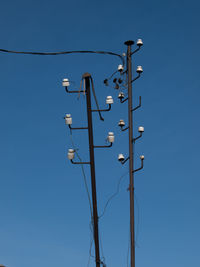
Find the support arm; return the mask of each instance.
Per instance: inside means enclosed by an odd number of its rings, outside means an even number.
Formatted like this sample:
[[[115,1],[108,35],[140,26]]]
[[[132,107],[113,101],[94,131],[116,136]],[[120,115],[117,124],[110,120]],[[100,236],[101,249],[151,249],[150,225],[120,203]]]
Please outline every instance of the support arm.
[[[144,159],[141,159],[141,167],[137,169],[133,170],[133,174],[134,173],[142,169],[143,169],[144,165],[143,163]]]
[[[72,159],[71,162],[73,164],[90,164],[90,162],[74,162]]]
[[[111,104],[108,105],[110,106],[106,109],[98,110],[99,109],[95,110],[90,110],[93,112],[104,112],[112,110],[111,109]]]
[[[131,54],[132,55],[139,51],[141,47],[139,46],[138,48],[134,50]]]
[[[121,131],[127,131],[125,130],[129,129],[129,127],[123,128],[121,126]]]
[[[78,93],[85,92],[82,90],[74,90],[70,91],[69,92],[68,87],[65,87],[66,92],[69,93]]]
[[[140,78],[141,74],[139,72],[138,74],[131,82],[131,83],[135,81],[139,78]]]
[[[131,157],[127,157],[125,160],[121,161],[121,163],[122,165],[126,163],[130,158]]]
[[[134,111],[141,107],[141,96],[139,96],[139,105],[132,109],[132,111]]]
[[[135,142],[135,141],[142,137],[142,132],[139,133],[141,134],[137,137],[133,139],[134,144]]]
[[[125,100],[120,99],[120,103],[123,103],[128,100],[128,97],[124,99]]]
[[[71,127],[70,123],[68,126],[69,126],[70,130],[84,130],[89,128],[87,127]]]
[[[94,148],[105,148],[112,147],[112,143],[108,144],[110,145],[104,146],[94,146]]]

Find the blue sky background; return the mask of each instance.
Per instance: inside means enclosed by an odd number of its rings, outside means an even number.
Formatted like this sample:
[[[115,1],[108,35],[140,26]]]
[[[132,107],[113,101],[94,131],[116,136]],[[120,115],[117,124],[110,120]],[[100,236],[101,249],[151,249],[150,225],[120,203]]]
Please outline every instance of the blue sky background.
[[[200,134],[199,117],[200,112],[199,101],[199,47],[200,43],[199,30],[199,1],[171,1],[146,0],[142,1],[67,1],[10,0],[1,2],[0,17],[0,48],[15,50],[48,51],[75,50],[103,50],[121,53],[126,52],[126,48],[123,44],[125,40],[143,38],[144,46],[140,52],[134,56],[134,66],[143,65],[144,76],[133,85],[134,104],[137,104],[138,96],[142,95],[142,109],[136,112],[134,117],[135,129],[142,124],[145,128],[144,138],[137,143],[136,150],[137,160],[141,152],[145,154],[145,170],[136,175],[135,181],[137,201],[136,210],[136,230],[137,236],[136,263],[138,267],[177,267],[200,266],[199,255],[200,220],[199,207],[200,201],[199,190],[200,186],[199,163]],[[82,95],[79,100],[74,96],[66,94],[61,84],[63,78],[67,77],[79,84],[83,72],[90,72],[94,80],[99,103],[104,107],[106,95],[112,95],[115,102],[111,112],[105,114],[105,123],[99,121],[98,116],[94,114],[95,136],[95,143],[104,144],[108,131],[115,131],[116,141],[112,149],[95,152],[99,215],[109,197],[115,191],[119,177],[127,172],[128,165],[122,167],[117,160],[118,153],[128,154],[127,133],[120,133],[117,124],[120,118],[127,122],[127,106],[119,104],[117,99],[118,91],[104,86],[102,81],[116,69],[120,61],[115,57],[99,55],[75,55],[51,57],[17,55],[0,53],[0,118],[1,124],[0,159],[0,263],[10,267],[72,266],[77,267],[87,266],[90,246],[89,215],[89,206],[80,167],[72,165],[66,159],[67,149],[71,147],[69,132],[64,123],[63,117],[65,113],[72,113],[74,125],[83,125],[85,121],[85,99]],[[107,266],[127,266],[127,257],[129,238],[129,214],[128,175],[122,179],[119,195],[110,203],[104,216],[100,221],[100,233]],[[74,141],[79,148],[79,153],[84,160],[88,160],[88,142],[86,133],[76,132],[73,136]],[[85,169],[89,185],[90,177],[89,168]],[[92,257],[90,267],[95,265]]]

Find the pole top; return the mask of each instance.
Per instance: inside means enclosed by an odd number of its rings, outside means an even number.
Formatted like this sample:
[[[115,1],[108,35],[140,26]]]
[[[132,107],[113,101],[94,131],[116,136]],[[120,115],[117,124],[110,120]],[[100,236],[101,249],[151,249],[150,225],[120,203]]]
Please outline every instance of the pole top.
[[[130,40],[127,41],[123,43],[128,46],[130,45],[133,45],[134,43],[134,41]]]
[[[91,74],[86,72],[86,74],[85,72],[82,76],[83,80],[84,78],[88,78],[91,77]]]

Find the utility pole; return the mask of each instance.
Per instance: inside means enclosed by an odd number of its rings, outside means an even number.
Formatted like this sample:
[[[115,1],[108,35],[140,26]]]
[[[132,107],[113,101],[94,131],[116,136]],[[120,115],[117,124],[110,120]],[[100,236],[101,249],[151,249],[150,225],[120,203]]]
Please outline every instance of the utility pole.
[[[100,262],[99,243],[98,223],[97,198],[96,193],[95,165],[94,156],[93,130],[92,119],[91,100],[90,85],[90,81],[91,75],[88,73],[86,73],[82,76],[85,80],[86,92],[87,110],[88,128],[89,146],[90,160],[91,180],[92,193],[93,213],[93,229],[94,233],[95,251],[96,267],[100,267]]]
[[[131,244],[130,248],[131,250],[131,267],[135,267],[135,236],[134,215],[134,175],[133,171],[134,167],[133,142],[133,126],[132,95],[132,69],[131,50],[131,46],[135,43],[132,41],[127,41],[126,40],[125,45],[127,45],[127,64],[128,84],[128,117],[129,137],[129,180],[130,206],[130,238]]]
[[[93,129],[92,116],[92,112],[98,112],[101,120],[104,120],[101,115],[101,111],[102,112],[110,111],[113,100],[111,96],[107,96],[106,103],[110,106],[106,109],[99,109],[98,103],[94,91],[92,87],[95,100],[96,100],[97,108],[96,110],[92,110],[91,103],[91,90],[90,86],[92,81],[92,76],[88,73],[84,73],[81,80],[84,80],[85,84],[86,103],[87,107],[87,113],[88,127],[71,127],[72,119],[70,114],[66,114],[65,119],[66,124],[69,126],[70,130],[83,130],[88,129],[89,147],[90,162],[73,162],[75,150],[71,149],[68,150],[68,159],[70,159],[73,164],[90,164],[91,179],[92,201],[92,217],[93,233],[95,248],[95,257],[96,267],[100,267],[101,264],[105,264],[101,260],[100,256],[99,241],[98,216],[97,201],[96,186],[95,169],[94,148],[104,148],[111,147],[114,140],[114,135],[111,131],[108,134],[107,140],[111,143],[109,145],[95,146],[93,140]],[[63,85],[68,93],[80,93],[84,92],[83,90],[77,91],[69,91],[67,87],[71,84],[68,79],[63,79]],[[93,82],[92,85],[93,87]]]
[[[136,72],[139,74],[132,80],[132,55],[138,51],[143,44],[142,40],[138,38],[137,45],[137,49],[132,52],[132,46],[134,42],[130,40],[123,43],[127,46],[126,61],[126,69],[122,74],[126,73],[127,77],[127,82],[128,96],[125,100],[123,91],[119,93],[118,97],[121,103],[123,103],[128,100],[128,127],[124,128],[125,124],[124,120],[120,120],[118,125],[120,126],[122,131],[129,130],[129,156],[125,159],[122,153],[118,155],[118,160],[123,164],[129,160],[129,186],[128,188],[130,196],[130,259],[131,267],[135,267],[135,234],[134,199],[134,173],[142,169],[143,165],[144,156],[142,154],[140,157],[141,161],[141,165],[138,169],[134,169],[134,147],[135,141],[139,139],[142,135],[144,131],[144,127],[140,126],[138,129],[140,135],[134,138],[133,127],[133,112],[137,110],[137,109],[141,107],[141,95],[139,98],[139,105],[134,108],[132,103],[133,101],[132,87],[132,83],[139,78],[143,70],[141,66],[138,66]],[[118,82],[120,81],[118,78]]]

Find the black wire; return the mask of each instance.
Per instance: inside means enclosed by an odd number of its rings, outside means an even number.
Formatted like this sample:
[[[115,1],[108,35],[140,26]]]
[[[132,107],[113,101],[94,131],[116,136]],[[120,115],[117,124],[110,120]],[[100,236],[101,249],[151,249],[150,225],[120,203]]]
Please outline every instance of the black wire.
[[[92,86],[92,90],[94,98],[96,105],[99,115],[100,118],[103,122],[104,120],[104,119],[101,114],[98,102],[95,92],[94,83],[92,77],[90,77]]]
[[[121,176],[118,181],[117,188],[116,192],[109,197],[105,205],[102,213],[99,217],[99,219],[103,217],[106,211],[108,205],[111,200],[117,195],[118,195],[119,191],[120,184],[122,180],[122,178],[123,178],[129,173],[127,172]]]
[[[100,260],[103,267],[105,267],[106,266],[105,261],[105,259],[103,249],[103,245],[101,236],[99,233],[100,240],[101,252],[102,256],[101,260]]]
[[[118,74],[118,70],[114,72],[106,79],[110,80],[117,72]]]
[[[90,263],[90,259],[91,257],[95,258],[94,257],[92,254],[92,247],[94,239],[93,226],[93,221],[92,204],[91,202],[89,190],[86,177],[83,165],[81,165],[82,175],[83,173],[84,182],[88,198],[90,209],[91,217],[91,221],[89,225],[90,232],[91,232],[90,236],[90,240],[89,255],[87,266],[88,267],[89,267]],[[70,135],[71,143],[80,162],[82,162],[82,160],[78,152],[77,153],[77,149],[75,145],[72,137],[72,133],[70,131]]]
[[[83,165],[81,165],[82,175],[83,173],[84,182],[86,190],[89,203],[90,210],[91,216],[91,218],[93,218],[92,205],[90,197],[89,188],[88,186],[86,177],[85,172]],[[72,134],[70,131],[70,137],[72,145],[78,158],[81,163],[82,161],[82,160],[80,156],[77,151],[77,149],[73,141]]]
[[[123,64],[123,66],[125,62],[123,56],[119,55],[119,54],[107,51],[93,51],[89,50],[71,51],[52,52],[39,52],[21,51],[17,51],[4,49],[0,49],[0,52],[9,53],[18,54],[35,55],[41,55],[45,56],[45,55],[49,56],[56,55],[64,55],[78,53],[85,53],[98,54],[102,54],[116,56],[120,58]]]
[[[92,220],[89,225],[90,231],[90,243],[89,254],[87,267],[89,267],[90,263],[90,259],[95,257],[92,255],[92,249],[94,238],[93,227]]]

